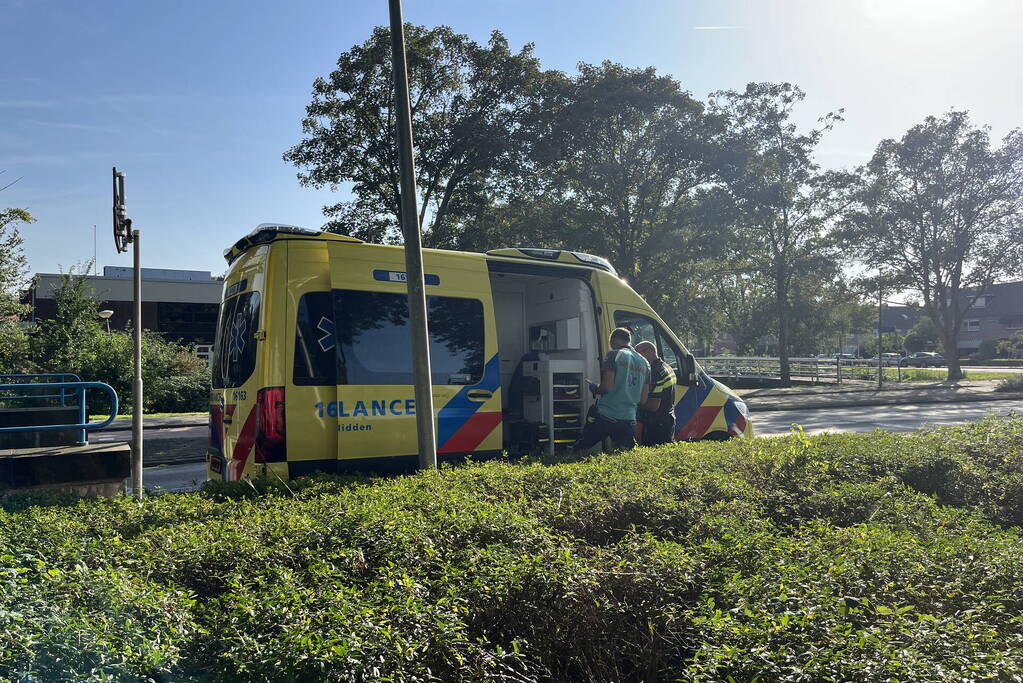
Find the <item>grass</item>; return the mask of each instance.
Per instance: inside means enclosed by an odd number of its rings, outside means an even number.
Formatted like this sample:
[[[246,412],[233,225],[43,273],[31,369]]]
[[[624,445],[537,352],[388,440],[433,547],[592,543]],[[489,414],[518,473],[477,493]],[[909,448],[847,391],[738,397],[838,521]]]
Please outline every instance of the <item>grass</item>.
[[[1023,417],[909,435],[848,434],[673,445],[593,458],[470,465],[400,478],[318,476],[293,481],[211,484],[199,493],[84,501],[43,494],[10,497],[0,520],[0,680],[472,681],[638,681],[1018,680],[1023,663]]]
[[[902,368],[901,373],[902,382],[917,383],[931,382],[930,383],[947,381],[948,372],[946,368],[936,369],[914,368]],[[989,380],[1003,380],[1009,373],[1004,372],[976,371],[963,368],[964,380],[974,381]],[[876,380],[877,372],[876,368],[856,368],[856,379]],[[899,368],[887,367],[884,370],[885,381],[897,382],[899,378]]]

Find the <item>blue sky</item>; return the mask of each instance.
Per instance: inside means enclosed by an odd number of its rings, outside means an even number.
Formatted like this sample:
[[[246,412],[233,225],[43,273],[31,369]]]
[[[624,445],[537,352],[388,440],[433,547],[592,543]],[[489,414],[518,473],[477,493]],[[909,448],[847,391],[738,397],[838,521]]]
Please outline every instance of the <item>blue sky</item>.
[[[129,213],[142,230],[145,266],[224,271],[223,249],[258,223],[273,221],[316,227],[322,223],[321,205],[337,200],[329,191],[302,188],[281,154],[300,139],[300,123],[314,78],[330,72],[339,53],[367,38],[373,26],[387,23],[386,0],[296,0],[274,3],[230,0],[157,2],[46,0],[0,0],[5,43],[0,71],[0,171],[0,187],[21,175],[23,179],[0,194],[0,205],[27,207],[39,221],[23,231],[32,271],[51,272],[93,256],[93,224],[98,225],[99,265],[129,265],[131,256],[115,254],[110,233],[110,167],[126,170]],[[610,60],[672,74],[696,97],[753,81],[791,81],[809,93],[797,116],[809,126],[823,112],[844,107],[846,120],[823,141],[818,159],[829,167],[853,166],[866,160],[880,138],[898,136],[928,114],[968,107],[978,123],[990,124],[997,138],[1023,122],[1021,82],[1023,1],[1008,0],[492,0],[405,0],[406,20],[427,25],[446,24],[483,42],[494,28],[504,32],[514,48],[532,41],[544,66],[572,72],[577,62]]]

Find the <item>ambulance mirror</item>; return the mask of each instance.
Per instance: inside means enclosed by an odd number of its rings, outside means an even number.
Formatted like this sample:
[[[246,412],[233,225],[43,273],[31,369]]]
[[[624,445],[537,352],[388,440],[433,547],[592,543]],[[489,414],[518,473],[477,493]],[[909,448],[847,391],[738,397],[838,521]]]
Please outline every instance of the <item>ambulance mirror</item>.
[[[695,358],[692,353],[686,353],[683,358],[683,371],[682,384],[685,386],[698,386],[699,383],[696,371],[696,363]]]

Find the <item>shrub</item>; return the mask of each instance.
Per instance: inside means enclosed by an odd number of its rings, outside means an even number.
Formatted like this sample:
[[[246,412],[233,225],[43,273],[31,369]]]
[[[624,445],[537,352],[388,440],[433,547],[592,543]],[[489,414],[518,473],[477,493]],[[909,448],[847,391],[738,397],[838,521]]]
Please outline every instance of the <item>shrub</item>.
[[[998,353],[999,346],[997,341],[988,339],[986,339],[981,341],[977,350],[974,354],[971,354],[971,360],[974,360],[982,362],[990,360],[995,357]]]
[[[65,273],[54,295],[57,309],[55,317],[41,322],[38,331],[30,341],[34,361],[43,371],[76,373],[82,380],[105,382],[116,391],[121,406],[126,412],[132,406],[133,344],[131,334],[119,331],[105,332],[99,324],[96,312],[96,302],[89,293],[86,277],[88,266],[82,266]],[[165,339],[158,333],[144,331],[142,343],[145,407],[146,412],[174,412],[205,411],[208,407],[210,377],[206,363],[185,346]],[[101,413],[110,409],[105,394],[89,394],[88,403],[93,413]]]
[[[1023,373],[1007,375],[1004,379],[1000,380],[995,390],[1001,392],[1023,392]]]
[[[1023,417],[913,434],[803,435],[721,443],[678,444],[598,457],[469,465],[398,478],[315,476],[297,480],[212,483],[197,493],[164,495],[144,500],[11,499],[0,520],[0,679],[449,681],[878,680],[1013,680],[1023,665],[1023,543]]]

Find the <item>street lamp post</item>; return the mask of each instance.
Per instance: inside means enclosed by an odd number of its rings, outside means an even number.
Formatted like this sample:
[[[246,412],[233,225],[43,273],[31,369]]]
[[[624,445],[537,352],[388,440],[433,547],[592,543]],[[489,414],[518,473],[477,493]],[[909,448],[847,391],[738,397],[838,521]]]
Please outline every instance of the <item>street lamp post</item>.
[[[143,432],[142,407],[143,401],[142,356],[141,344],[142,340],[140,242],[140,231],[132,228],[132,220],[126,216],[124,186],[125,174],[113,167],[113,225],[115,244],[118,252],[126,252],[130,243],[133,247],[133,333],[134,359],[132,433],[132,451],[131,474],[133,494],[137,499],[143,496]]]
[[[105,321],[106,325],[106,330],[109,336],[110,332],[110,319],[113,315],[114,311],[107,309],[98,312],[98,316]]]
[[[878,347],[878,357],[877,380],[879,390],[883,388],[883,334],[882,330],[883,308],[883,297],[881,280],[879,276],[878,287],[878,326],[877,331]]]
[[[408,80],[401,0],[389,0],[389,12],[392,48],[392,62],[400,179],[401,223],[405,249],[406,277],[415,390],[416,418],[420,469],[435,469],[437,465],[436,438],[434,417],[425,288],[421,243],[421,229],[417,208],[415,170]]]

